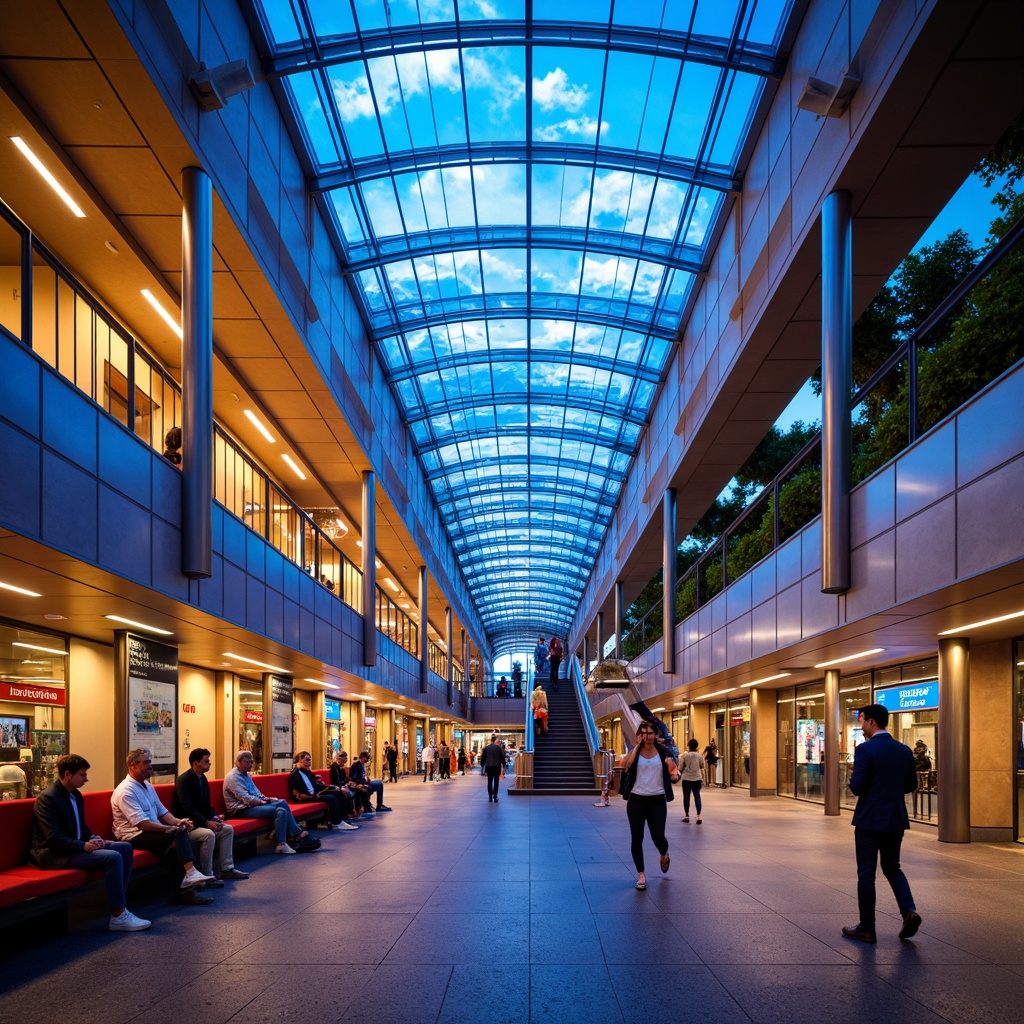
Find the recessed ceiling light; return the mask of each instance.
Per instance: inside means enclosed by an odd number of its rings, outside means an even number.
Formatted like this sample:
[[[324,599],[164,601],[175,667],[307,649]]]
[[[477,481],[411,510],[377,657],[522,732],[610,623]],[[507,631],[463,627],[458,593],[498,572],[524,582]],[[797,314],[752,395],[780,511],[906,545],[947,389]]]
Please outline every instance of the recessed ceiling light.
[[[66,651],[23,642],[12,642],[12,646],[34,650],[59,656],[68,656]]]
[[[180,325],[164,307],[149,289],[142,289],[141,293],[170,328],[175,333],[179,339],[183,339],[183,331]]]
[[[881,648],[877,648],[860,652],[836,659],[814,665],[813,668],[825,668],[854,660],[878,653],[882,653],[885,649]]]
[[[788,677],[792,674],[788,672],[784,672],[751,681],[748,685],[753,686],[762,683],[775,680],[782,678]]]
[[[735,687],[733,688],[725,689],[709,694],[700,695],[698,699],[702,700],[714,697],[733,692],[739,688]]]
[[[11,584],[0,582],[0,588],[9,591],[32,597],[41,597],[41,594]]]
[[[308,478],[306,476],[296,463],[287,453],[283,453],[282,458],[299,478],[300,480],[304,481]]]
[[[275,438],[266,427],[250,409],[245,409],[244,414],[264,438],[271,443],[275,443]]]
[[[1024,617],[1024,611],[1017,612],[970,623],[955,628],[939,632],[938,636],[944,636],[956,634],[964,631],[1018,618]]]
[[[153,626],[149,624],[114,615],[105,615],[104,617],[110,620],[162,635],[168,636],[173,635],[172,631]]]
[[[47,613],[43,616],[45,620],[58,621],[66,619],[63,615],[55,613]]]
[[[77,218],[85,218],[85,213],[72,198],[21,137],[11,136],[11,140],[49,185],[65,203]]]
[[[382,581],[384,583],[391,589],[396,593],[400,593],[401,589],[392,578],[388,577],[384,577]]]
[[[287,674],[284,669],[271,665],[229,652],[222,652],[222,657],[226,657],[238,661],[255,666],[267,669],[271,671],[283,674]]]

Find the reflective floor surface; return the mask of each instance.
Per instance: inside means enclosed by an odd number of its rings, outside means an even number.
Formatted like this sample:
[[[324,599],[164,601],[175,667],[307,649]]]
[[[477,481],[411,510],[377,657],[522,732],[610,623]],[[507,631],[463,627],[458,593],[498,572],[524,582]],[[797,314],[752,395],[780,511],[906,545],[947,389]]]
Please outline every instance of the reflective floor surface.
[[[476,775],[430,786],[409,778],[385,788],[393,810],[352,833],[319,833],[324,845],[318,853],[284,858],[262,844],[259,855],[239,862],[253,876],[216,892],[209,908],[175,907],[151,888],[130,901],[131,910],[154,921],[148,933],[107,934],[101,901],[78,909],[72,934],[5,954],[0,973],[0,1020],[25,1024],[120,1024],[134,1020],[202,1022],[387,1022],[391,1024],[495,1024],[683,1021],[836,1024],[840,1022],[1006,1022],[1024,1019],[1024,847],[1007,844],[941,845],[930,828],[907,834],[903,860],[924,923],[915,941],[901,943],[895,903],[881,877],[877,946],[844,940],[840,927],[857,923],[853,839],[849,814],[825,819],[819,806],[719,790],[706,794],[703,825],[681,823],[681,797],[669,806],[670,871],[663,876],[648,840],[648,889],[636,892],[623,801],[598,809],[585,797],[508,798],[488,804],[484,780]]]

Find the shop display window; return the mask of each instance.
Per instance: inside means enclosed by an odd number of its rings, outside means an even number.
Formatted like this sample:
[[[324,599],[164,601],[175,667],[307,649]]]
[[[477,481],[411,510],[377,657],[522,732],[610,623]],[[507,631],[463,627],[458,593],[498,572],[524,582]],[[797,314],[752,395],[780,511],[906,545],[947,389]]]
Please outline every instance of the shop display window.
[[[825,738],[825,713],[823,680],[796,688],[795,702],[795,794],[797,798],[824,803],[823,761]]]
[[[777,794],[785,796],[795,796],[795,723],[794,719],[795,701],[795,689],[791,687],[780,689],[777,694],[778,734],[777,745]]]

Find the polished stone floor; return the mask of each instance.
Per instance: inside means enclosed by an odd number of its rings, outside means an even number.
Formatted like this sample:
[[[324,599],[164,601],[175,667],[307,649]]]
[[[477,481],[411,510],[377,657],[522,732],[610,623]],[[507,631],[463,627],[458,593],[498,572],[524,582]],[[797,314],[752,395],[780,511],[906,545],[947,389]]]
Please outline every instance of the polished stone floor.
[[[131,908],[155,922],[148,933],[110,935],[93,908],[80,909],[72,934],[9,953],[0,966],[0,1020],[28,1024],[118,1024],[134,1020],[250,1024],[275,1021],[332,1022],[556,1024],[675,1021],[834,1024],[845,1022],[1007,1022],[1024,1020],[1024,846],[939,844],[932,829],[907,834],[903,861],[925,923],[914,942],[900,942],[895,904],[881,878],[878,944],[870,947],[843,939],[839,928],[857,921],[850,815],[826,819],[817,806],[776,798],[751,799],[741,790],[707,793],[702,826],[681,824],[681,798],[670,806],[671,869],[663,877],[648,841],[649,886],[636,893],[623,801],[601,810],[584,797],[507,798],[488,805],[483,778],[473,776],[430,786],[410,778],[386,789],[393,810],[354,833],[320,833],[324,848],[315,854],[283,858],[265,847],[241,864],[253,877],[217,892],[210,908],[173,907],[156,893],[140,894]]]

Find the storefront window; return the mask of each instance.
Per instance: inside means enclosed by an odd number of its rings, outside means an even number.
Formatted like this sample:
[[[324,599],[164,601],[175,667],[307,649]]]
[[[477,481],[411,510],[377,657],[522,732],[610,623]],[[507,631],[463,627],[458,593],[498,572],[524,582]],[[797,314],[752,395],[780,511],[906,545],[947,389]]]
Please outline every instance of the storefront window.
[[[858,721],[859,709],[871,703],[871,672],[865,672],[857,675],[841,679],[839,692],[841,721],[839,761],[840,799],[841,807],[855,808],[857,798],[853,794],[848,785],[852,770],[855,746],[863,741],[863,734]]]
[[[0,800],[25,798],[37,795],[53,781],[57,757],[67,752],[67,644],[65,638],[0,623]]]
[[[711,724],[719,753],[719,759],[714,769],[714,774],[711,785],[726,785],[729,760],[729,739],[731,732],[726,728],[727,712],[727,704],[723,702],[717,702],[711,706]]]
[[[238,704],[238,749],[251,751],[254,760],[252,774],[264,774],[263,753],[263,692],[261,682],[240,678],[237,682]]]
[[[1014,669],[1016,717],[1013,750],[1016,784],[1016,842],[1024,842],[1024,639],[1018,639],[1014,644]]]
[[[750,747],[750,703],[748,697],[729,699],[728,716],[730,731],[730,739],[731,771],[730,784],[740,787],[749,788]]]
[[[797,687],[795,706],[795,797],[824,803],[823,761],[825,737],[825,715],[823,681]]]
[[[794,731],[795,689],[790,687],[778,690],[777,699],[778,726],[777,761],[777,791],[780,796],[795,796],[794,774],[795,768],[795,736]]]

